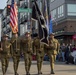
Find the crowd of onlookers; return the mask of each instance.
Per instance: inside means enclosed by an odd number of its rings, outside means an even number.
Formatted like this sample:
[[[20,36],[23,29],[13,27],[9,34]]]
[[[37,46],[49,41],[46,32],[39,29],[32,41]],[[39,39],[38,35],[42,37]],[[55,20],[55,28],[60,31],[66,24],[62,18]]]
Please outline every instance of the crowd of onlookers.
[[[62,61],[66,63],[67,64],[71,63],[74,64],[74,59],[76,59],[74,56],[73,56],[72,56],[71,52],[72,54],[74,52],[74,55],[76,54],[76,52],[75,53],[74,51],[76,51],[76,47],[75,45],[69,44],[65,45],[65,43],[63,43],[60,47],[60,51],[58,55],[57,54],[57,59],[58,61]]]

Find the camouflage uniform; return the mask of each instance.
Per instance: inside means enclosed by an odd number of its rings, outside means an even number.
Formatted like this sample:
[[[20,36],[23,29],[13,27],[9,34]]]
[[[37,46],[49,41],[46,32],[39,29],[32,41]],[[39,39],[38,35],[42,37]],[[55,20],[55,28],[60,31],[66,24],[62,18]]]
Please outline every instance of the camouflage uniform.
[[[7,40],[3,40],[2,43],[2,50],[0,51],[1,55],[1,59],[2,69],[3,75],[5,75],[6,72],[8,67],[9,61],[11,55],[10,54],[10,47],[11,45],[9,41]],[[6,35],[4,36],[3,37],[7,38],[5,37],[9,37]]]
[[[59,46],[60,48],[58,40],[54,38],[53,39],[49,39],[49,45],[47,49],[47,53],[50,59],[51,72],[51,74],[54,74],[54,63],[56,59],[56,55],[57,55],[59,51]],[[55,35],[51,34],[49,34],[53,36]]]
[[[22,49],[21,47],[24,57],[25,66],[26,74],[26,75],[30,75],[29,71],[30,71],[31,64],[32,58],[32,51],[33,53],[32,48],[32,41],[31,37],[27,37],[26,39],[26,35],[30,34],[29,35],[31,34],[27,32],[25,35],[25,39],[24,37],[21,42],[23,43],[21,43],[22,47],[21,45]]]
[[[45,52],[44,51],[44,46],[45,48],[44,43],[40,42],[40,39],[37,37],[35,37],[33,41],[34,51],[35,52],[36,52],[37,65],[38,73],[38,74],[42,74],[41,70],[42,66],[42,64]]]
[[[12,46],[11,50],[11,54],[13,59],[14,71],[15,75],[19,75],[17,72],[20,59],[21,51],[21,45],[20,47],[21,42],[19,38],[17,37],[12,37],[11,42]]]

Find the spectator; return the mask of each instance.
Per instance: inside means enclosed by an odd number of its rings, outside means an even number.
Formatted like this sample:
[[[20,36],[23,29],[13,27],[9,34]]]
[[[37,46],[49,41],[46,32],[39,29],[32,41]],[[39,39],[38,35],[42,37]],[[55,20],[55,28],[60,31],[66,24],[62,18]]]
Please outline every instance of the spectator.
[[[72,53],[74,51],[76,51],[76,46],[74,45],[72,49]]]
[[[64,56],[66,48],[65,43],[63,43],[61,47],[61,51],[63,51],[61,53],[62,57],[62,61],[65,61],[65,57]]]
[[[69,64],[69,59],[70,61],[69,57],[71,50],[71,44],[70,44],[66,46],[65,55],[66,64]]]

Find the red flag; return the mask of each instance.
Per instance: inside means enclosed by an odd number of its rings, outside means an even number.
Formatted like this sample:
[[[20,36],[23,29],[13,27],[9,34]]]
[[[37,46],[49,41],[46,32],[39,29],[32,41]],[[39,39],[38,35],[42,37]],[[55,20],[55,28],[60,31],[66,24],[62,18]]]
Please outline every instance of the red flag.
[[[15,0],[12,0],[11,8],[10,15],[10,25],[12,29],[13,34],[14,33],[17,33],[18,31],[18,10],[16,2],[13,1]]]

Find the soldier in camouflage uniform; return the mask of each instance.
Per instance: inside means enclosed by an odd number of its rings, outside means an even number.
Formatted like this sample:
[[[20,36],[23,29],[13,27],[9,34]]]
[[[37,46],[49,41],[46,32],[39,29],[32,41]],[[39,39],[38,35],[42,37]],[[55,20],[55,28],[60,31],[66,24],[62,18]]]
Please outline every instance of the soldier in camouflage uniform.
[[[42,64],[45,52],[44,50],[45,44],[41,42],[38,36],[38,35],[37,33],[34,37],[33,44],[34,48],[34,52],[36,52],[36,56],[37,64],[38,74],[42,74],[41,70],[42,66]]]
[[[50,59],[51,72],[51,74],[54,74],[54,64],[56,57],[57,53],[58,54],[60,46],[59,47],[59,43],[58,40],[54,38],[54,33],[51,33],[49,37],[49,44],[47,49],[47,53]]]
[[[22,42],[21,46],[22,45],[21,47],[23,47],[22,50],[24,56],[24,60],[25,64],[26,75],[30,75],[30,71],[29,73],[30,70],[32,58],[32,51],[33,53],[32,48],[32,41],[31,36],[29,32],[27,32],[26,31],[25,36],[22,40],[21,42]]]
[[[21,42],[19,37],[18,39],[18,34],[16,33],[12,34],[14,35],[11,39],[12,48],[11,49],[11,53],[13,60],[14,71],[15,75],[19,75],[17,72],[20,59],[21,52],[21,48],[20,44]]]
[[[2,46],[1,47],[0,54],[1,52],[1,59],[2,69],[3,75],[5,75],[8,67],[9,61],[11,55],[10,54],[10,47],[11,45],[9,41],[8,40],[8,35],[6,34],[4,35],[3,36],[3,41],[1,43]]]

